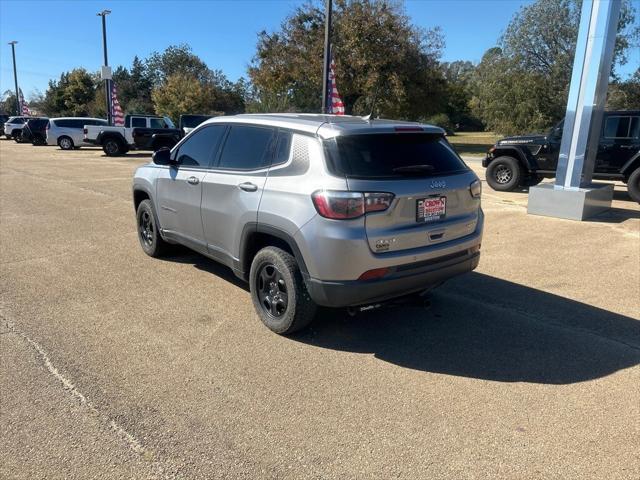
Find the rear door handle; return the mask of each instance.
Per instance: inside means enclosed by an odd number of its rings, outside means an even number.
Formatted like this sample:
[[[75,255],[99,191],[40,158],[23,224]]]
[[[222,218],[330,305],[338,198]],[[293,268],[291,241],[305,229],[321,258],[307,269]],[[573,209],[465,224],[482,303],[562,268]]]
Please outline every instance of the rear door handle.
[[[199,179],[198,178],[194,176],[190,176],[187,180],[188,183],[192,185],[196,185],[199,183]]]
[[[258,187],[254,184],[250,182],[246,182],[238,185],[238,189],[239,188],[244,191],[249,192],[253,192],[257,191]]]

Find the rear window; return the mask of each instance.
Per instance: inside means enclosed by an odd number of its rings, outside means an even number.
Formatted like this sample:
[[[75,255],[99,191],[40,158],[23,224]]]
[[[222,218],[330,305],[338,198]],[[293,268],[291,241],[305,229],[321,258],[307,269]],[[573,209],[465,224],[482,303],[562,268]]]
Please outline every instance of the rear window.
[[[325,149],[328,155],[329,167],[335,174],[358,178],[397,178],[413,176],[436,176],[463,172],[469,170],[466,166],[440,134],[412,133],[391,134],[368,134],[339,136],[325,142]]]

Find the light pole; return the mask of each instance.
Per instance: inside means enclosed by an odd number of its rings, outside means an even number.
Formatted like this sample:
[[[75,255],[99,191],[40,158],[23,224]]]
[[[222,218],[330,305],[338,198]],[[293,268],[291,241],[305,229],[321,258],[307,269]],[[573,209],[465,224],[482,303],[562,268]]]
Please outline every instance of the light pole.
[[[103,51],[104,53],[104,66],[108,67],[107,43],[106,28],[106,16],[112,12],[106,9],[96,14],[102,18]],[[110,82],[109,78],[105,78],[105,93],[106,101],[107,117],[109,125],[112,125],[112,120],[110,86]]]
[[[324,52],[323,78],[322,105],[321,113],[328,113],[328,101],[330,97],[328,78],[331,60],[331,33],[332,11],[332,0],[326,0],[325,27]]]
[[[21,104],[19,94],[19,90],[17,78],[17,74],[15,54],[15,45],[19,42],[15,41],[7,42],[11,45],[12,51],[13,64],[14,78],[15,85],[16,107],[16,113],[19,117],[22,114],[21,109]]]

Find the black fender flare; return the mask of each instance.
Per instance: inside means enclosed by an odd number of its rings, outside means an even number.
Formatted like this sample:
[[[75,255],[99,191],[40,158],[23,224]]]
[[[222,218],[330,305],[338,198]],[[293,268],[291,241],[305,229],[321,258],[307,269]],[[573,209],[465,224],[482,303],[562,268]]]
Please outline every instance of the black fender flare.
[[[504,146],[496,146],[493,152],[493,159],[503,155],[510,156],[517,159],[528,174],[529,173],[537,170],[537,163],[528,152],[523,151],[523,149],[512,145],[506,145]]]
[[[107,139],[115,138],[121,142],[128,149],[128,144],[124,136],[120,132],[108,131],[100,131],[96,139],[96,144],[102,145]]]
[[[164,236],[162,232],[162,228],[158,216],[157,209],[154,197],[149,188],[141,184],[137,183],[132,186],[132,197],[134,208],[134,213],[137,217],[137,211],[135,199],[136,192],[144,192],[147,196],[151,203],[153,208],[152,209],[155,221],[159,229],[160,234],[164,240]]]
[[[265,224],[256,222],[252,222],[245,225],[242,230],[239,248],[239,258],[237,264],[234,268],[235,274],[248,281],[248,275],[250,267],[249,254],[251,251],[251,241],[259,235],[263,234],[271,236],[285,243],[292,251],[305,281],[308,279],[309,275],[304,259],[295,239],[288,233],[280,228]]]
[[[172,133],[168,134],[160,133],[156,133],[151,135],[151,145],[154,150],[158,142],[167,143],[171,142],[172,144],[170,148],[172,148],[178,143],[180,139],[178,134]]]
[[[640,167],[640,149],[635,155],[622,166],[620,172],[624,177],[626,181],[633,171]]]

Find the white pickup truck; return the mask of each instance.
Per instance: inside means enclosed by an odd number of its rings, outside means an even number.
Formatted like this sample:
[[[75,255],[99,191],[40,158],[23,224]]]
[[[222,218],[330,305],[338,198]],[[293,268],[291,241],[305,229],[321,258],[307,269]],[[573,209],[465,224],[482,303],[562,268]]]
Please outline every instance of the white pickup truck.
[[[182,131],[176,128],[171,120],[167,117],[143,115],[126,115],[124,126],[106,126],[84,125],[84,138],[85,142],[102,147],[106,155],[111,156],[123,155],[130,150],[148,150],[155,151],[164,147],[172,148],[183,136]]]

